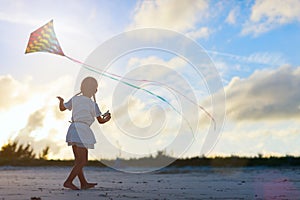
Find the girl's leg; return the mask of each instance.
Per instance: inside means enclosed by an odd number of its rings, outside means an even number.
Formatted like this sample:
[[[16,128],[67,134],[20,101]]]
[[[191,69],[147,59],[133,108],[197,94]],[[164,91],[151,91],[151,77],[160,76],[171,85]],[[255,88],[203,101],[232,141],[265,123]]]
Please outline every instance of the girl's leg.
[[[80,181],[81,189],[88,189],[93,187],[98,184],[96,183],[88,183],[85,177],[83,171],[83,167],[78,174],[79,175],[77,175]],[[78,148],[81,148],[76,146],[75,147],[74,149],[73,147],[73,152],[75,151],[74,155],[78,157],[78,153],[76,152]],[[88,160],[88,151],[86,151],[86,156],[85,154],[86,162],[87,164]]]
[[[76,190],[80,189],[78,188],[72,183],[76,176],[80,176],[82,182],[86,181],[84,177],[82,169],[87,163],[87,155],[88,153],[86,148],[84,148],[78,147],[74,145],[72,146],[75,158],[75,164],[67,179],[64,184],[65,187],[75,190]]]
[[[81,185],[81,189],[86,189],[94,187],[94,186],[98,184],[96,183],[88,183],[84,175],[83,170],[82,168],[77,175],[78,177]],[[75,158],[75,162],[76,162],[81,159],[78,158],[78,153],[77,151],[78,147],[76,146],[73,147],[73,151]],[[86,158],[86,162],[88,162],[88,151],[86,151],[86,155],[84,157]]]
[[[83,173],[83,169],[81,169],[78,174],[78,179],[79,177],[80,183],[81,185],[85,185],[87,184],[87,180],[86,180],[84,175]],[[75,157],[75,163],[81,158],[78,158],[77,147],[78,146],[73,145],[72,148],[73,148],[73,152]],[[87,159],[88,161],[88,158]]]

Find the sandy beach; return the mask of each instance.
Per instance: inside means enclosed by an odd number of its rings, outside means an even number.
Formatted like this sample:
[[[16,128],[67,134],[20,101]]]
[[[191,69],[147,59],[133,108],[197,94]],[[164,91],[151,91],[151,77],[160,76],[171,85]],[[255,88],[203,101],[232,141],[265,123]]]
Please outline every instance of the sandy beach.
[[[228,168],[195,167],[173,168],[168,168],[155,172],[143,174],[134,174],[119,172],[107,168],[87,167],[85,169],[88,180],[94,182],[98,182],[98,186],[93,189],[87,190],[74,191],[62,188],[62,184],[69,171],[70,167],[0,167],[0,200],[37,199],[48,200],[52,199],[61,200],[76,199],[80,200],[107,199],[300,199],[300,169],[294,168],[272,168],[268,167]]]

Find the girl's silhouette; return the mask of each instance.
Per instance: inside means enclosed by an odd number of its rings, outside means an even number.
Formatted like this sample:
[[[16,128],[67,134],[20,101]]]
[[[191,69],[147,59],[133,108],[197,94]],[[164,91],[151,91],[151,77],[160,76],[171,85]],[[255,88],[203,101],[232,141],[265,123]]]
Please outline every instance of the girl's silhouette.
[[[70,147],[71,145],[73,150],[75,161],[73,168],[68,177],[64,183],[64,187],[69,188],[73,190],[79,190],[79,188],[73,184],[73,181],[77,175],[81,185],[80,189],[86,189],[94,187],[98,183],[88,183],[84,175],[83,171],[83,167],[87,164],[88,158],[88,149],[93,149],[96,142],[94,134],[90,128],[91,124],[95,121],[95,117],[100,124],[105,123],[111,119],[111,115],[108,111],[102,115],[95,98],[95,94],[97,91],[98,84],[95,78],[91,77],[87,77],[81,82],[80,92],[70,99],[68,102],[64,103],[64,99],[58,95],[59,103],[59,107],[60,111],[72,110],[72,119],[67,134],[66,141]],[[94,101],[91,100],[92,96]]]

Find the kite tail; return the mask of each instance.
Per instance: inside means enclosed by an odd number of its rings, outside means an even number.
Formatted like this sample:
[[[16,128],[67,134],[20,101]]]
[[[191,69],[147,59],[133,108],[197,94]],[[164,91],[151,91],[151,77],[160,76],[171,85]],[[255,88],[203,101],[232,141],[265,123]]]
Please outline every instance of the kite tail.
[[[192,100],[187,96],[183,94],[179,91],[171,87],[164,83],[158,81],[154,81],[143,79],[135,79],[131,78],[123,77],[117,74],[112,73],[99,69],[75,59],[65,55],[65,57],[66,57],[74,62],[75,62],[88,67],[88,69],[94,71],[94,72],[99,73],[99,71],[101,71],[100,73],[105,76],[108,74],[112,76],[131,81],[145,82],[149,83],[153,83],[158,85],[162,85],[173,91],[178,94],[182,96],[191,103],[195,105],[203,111],[212,121],[214,125],[214,130],[216,130],[216,122],[213,116],[202,106]],[[168,103],[174,110],[176,110],[172,105]],[[131,87],[135,87],[135,86],[131,84],[130,85]],[[148,93],[151,91],[147,91]],[[138,90],[139,88],[136,87]],[[119,81],[123,82],[120,80],[119,80]],[[126,83],[128,86],[127,82]],[[158,95],[153,95],[156,96]],[[111,78],[110,76],[109,78]],[[114,80],[116,80],[115,78]],[[144,90],[143,88],[142,90]],[[159,96],[158,98],[160,98]]]
[[[134,81],[146,82],[150,83],[154,83],[158,85],[163,85],[167,87],[169,89],[179,94],[188,100],[188,101],[197,106],[211,119],[214,125],[214,130],[216,130],[216,124],[215,120],[209,112],[203,107],[196,103],[185,95],[175,89],[170,87],[166,84],[161,82],[148,80],[144,79],[134,79],[123,77],[119,75],[115,74],[99,69],[68,56],[65,55],[65,57],[76,63],[83,65],[83,67],[89,70],[98,74],[100,74],[113,80],[118,81],[124,84],[137,89],[142,90],[151,95],[154,96],[162,101],[166,103],[176,112],[181,116],[182,116],[184,120],[188,125],[192,132],[195,139],[195,136],[191,126],[187,119],[183,116],[181,112],[180,112],[169,102],[164,98],[150,91],[127,82],[120,79],[122,79]],[[117,77],[119,78],[114,78]]]

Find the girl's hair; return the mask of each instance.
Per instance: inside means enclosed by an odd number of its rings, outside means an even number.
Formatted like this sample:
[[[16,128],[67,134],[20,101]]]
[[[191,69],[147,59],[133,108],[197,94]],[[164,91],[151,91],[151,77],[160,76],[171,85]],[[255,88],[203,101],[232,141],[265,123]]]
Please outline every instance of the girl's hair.
[[[86,77],[86,79],[85,77],[81,83],[80,90],[80,92],[79,93],[74,96],[76,96],[83,93],[93,96],[94,101],[96,102],[95,93],[97,89],[98,85],[97,80],[95,78],[91,77]]]

